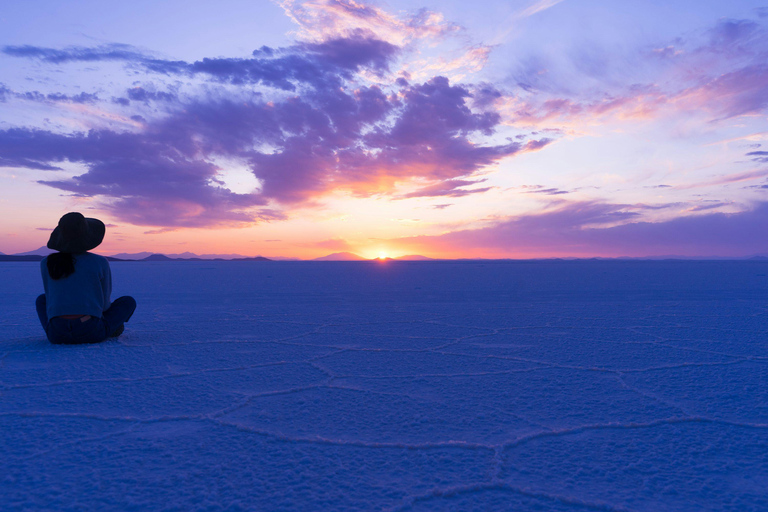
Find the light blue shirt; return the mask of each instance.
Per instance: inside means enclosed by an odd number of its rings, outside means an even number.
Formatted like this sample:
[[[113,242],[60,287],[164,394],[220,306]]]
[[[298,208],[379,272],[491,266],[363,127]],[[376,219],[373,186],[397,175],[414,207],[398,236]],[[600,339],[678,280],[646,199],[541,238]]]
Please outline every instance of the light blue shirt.
[[[46,298],[48,319],[63,315],[89,315],[97,317],[102,317],[104,311],[111,306],[110,297],[112,288],[111,273],[108,260],[101,256],[86,252],[73,255],[75,271],[69,276],[54,280],[50,277],[47,267],[47,257],[41,261],[41,269]]]

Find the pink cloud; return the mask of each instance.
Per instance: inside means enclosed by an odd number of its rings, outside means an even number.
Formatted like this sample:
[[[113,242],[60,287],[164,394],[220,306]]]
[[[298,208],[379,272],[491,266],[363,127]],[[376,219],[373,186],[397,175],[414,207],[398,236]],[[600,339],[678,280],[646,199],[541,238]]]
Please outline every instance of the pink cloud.
[[[731,214],[711,213],[682,216],[663,222],[647,222],[634,220],[638,215],[625,205],[590,202],[563,203],[560,207],[540,213],[507,218],[487,227],[477,229],[456,231],[442,235],[403,238],[391,241],[405,250],[435,255],[469,257],[533,257],[652,256],[669,255],[692,256],[747,256],[757,254],[768,255],[768,239],[763,234],[768,232],[768,203],[758,203],[753,209]]]
[[[452,23],[446,22],[441,14],[423,9],[411,16],[398,16],[362,1],[348,0],[282,0],[280,4],[286,13],[299,27],[298,37],[310,40],[322,40],[345,37],[352,33],[359,32],[370,34],[377,38],[402,47],[415,39],[440,37],[458,30],[458,26]]]

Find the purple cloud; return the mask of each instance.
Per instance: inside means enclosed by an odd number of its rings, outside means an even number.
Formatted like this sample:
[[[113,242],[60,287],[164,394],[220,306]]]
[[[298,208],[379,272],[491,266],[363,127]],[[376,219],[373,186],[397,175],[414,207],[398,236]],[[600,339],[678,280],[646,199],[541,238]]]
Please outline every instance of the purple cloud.
[[[139,86],[127,89],[127,96],[129,100],[147,103],[151,101],[170,102],[175,102],[178,98],[176,94],[172,92],[149,90]]]
[[[316,88],[338,86],[341,78],[350,79],[353,73],[365,67],[380,73],[388,69],[389,61],[399,53],[399,47],[360,31],[356,31],[348,36],[327,40],[320,43],[304,43],[288,48],[274,49],[267,47],[254,51],[251,58],[206,58],[192,63],[160,59],[149,56],[128,45],[113,44],[94,48],[72,47],[63,50],[30,46],[5,46],[2,51],[11,56],[37,59],[54,64],[74,62],[123,61],[141,66],[152,72],[168,75],[205,75],[215,80],[239,85],[248,84],[262,84],[289,91],[295,90],[298,83],[311,85]]]
[[[84,104],[91,104],[96,103],[99,99],[97,95],[84,92],[76,95],[68,95],[60,93],[55,93],[43,94],[37,91],[30,91],[22,93],[16,93],[14,97],[30,101],[44,102],[48,101],[55,102],[60,102]]]
[[[148,120],[137,132],[119,132],[108,129],[66,134],[19,128],[0,131],[0,161],[5,165],[55,171],[68,162],[83,162],[89,171],[71,179],[47,179],[39,182],[83,197],[102,197],[118,218],[135,224],[166,227],[237,225],[280,217],[271,205],[300,203],[331,190],[346,189],[360,196],[390,192],[396,182],[416,178],[431,184],[416,195],[457,197],[490,189],[465,190],[460,187],[476,182],[464,179],[484,167],[514,153],[535,150],[549,143],[548,139],[509,142],[498,145],[477,144],[477,136],[493,134],[501,115],[491,110],[473,112],[468,105],[473,97],[468,87],[451,84],[446,77],[436,77],[418,85],[399,80],[388,92],[377,86],[354,86],[354,73],[364,67],[382,73],[399,48],[356,31],[346,37],[276,50],[263,47],[249,59],[206,59],[193,63],[151,59],[124,46],[54,51],[29,47],[6,48],[5,52],[60,63],[75,60],[129,60],[161,73],[205,74],[225,82],[272,85],[288,91],[300,88],[302,94],[266,100],[258,94],[209,97],[181,102],[173,92],[159,92],[148,86],[129,89],[126,98],[112,99],[118,103],[162,101],[166,109],[164,117]],[[220,178],[219,160],[234,161],[249,169],[260,183],[252,193],[232,193]]]
[[[651,256],[670,255],[693,256],[747,256],[757,254],[768,254],[768,239],[763,234],[768,232],[768,202],[759,203],[751,210],[735,213],[714,213],[685,216],[664,222],[632,222],[635,213],[627,210],[627,206],[592,202],[566,203],[557,209],[538,214],[515,217],[485,228],[458,231],[438,236],[426,236],[398,239],[397,243],[409,249],[451,253],[467,253],[516,256],[544,255],[551,256]],[[619,225],[602,227],[620,221]]]
[[[724,19],[717,22],[715,26],[708,31],[710,37],[708,46],[699,49],[698,51],[717,52],[721,52],[733,54],[748,54],[753,53],[754,48],[749,48],[757,42],[759,43],[762,36],[761,31],[761,25],[751,20],[743,19]]]
[[[92,131],[87,134],[61,135],[48,132],[14,129],[0,133],[0,155],[5,155],[5,165],[23,166],[47,170],[55,169],[42,161],[53,162],[73,161],[86,162],[89,171],[70,180],[41,180],[40,183],[86,197],[101,196],[112,199],[111,206],[119,218],[135,224],[188,227],[244,224],[260,219],[280,217],[273,212],[264,211],[244,213],[240,210],[266,204],[265,198],[249,194],[236,194],[212,183],[219,169],[212,163],[195,158],[190,154],[191,148],[184,148],[181,144],[170,145],[167,136],[147,134],[117,133],[106,130]],[[29,162],[22,154],[34,154],[37,160]]]
[[[461,197],[478,193],[484,193],[494,187],[487,187],[476,189],[469,189],[469,190],[462,188],[484,182],[485,180],[458,180],[456,179],[443,181],[431,186],[425,187],[404,195],[400,198],[429,197]]]
[[[567,191],[561,190],[557,188],[543,188],[535,190],[529,190],[528,193],[533,193],[551,195],[562,195],[570,193]]]
[[[38,47],[29,45],[3,47],[2,52],[11,56],[37,59],[47,63],[59,64],[71,62],[91,62],[115,60],[120,61],[138,61],[146,59],[146,56],[130,45],[120,44],[109,44],[96,47],[69,47],[65,49],[58,49]]]
[[[751,156],[753,161],[764,163],[768,163],[768,151],[753,151],[746,153],[746,156]]]
[[[561,63],[555,56],[533,55],[524,59],[513,72],[511,81],[518,94],[506,94],[493,102],[509,105],[513,119],[523,124],[576,123],[581,124],[609,116],[622,119],[652,117],[666,105],[677,109],[709,113],[716,120],[763,113],[768,107],[768,28],[763,21],[743,20],[720,20],[714,26],[689,40],[677,39],[657,44],[652,51],[642,48],[628,54],[612,54],[600,48],[574,51],[569,56],[569,62]],[[626,68],[627,61],[637,61],[644,73],[636,76],[633,69]]]
[[[331,39],[318,43],[307,43],[297,46],[306,53],[316,55],[324,61],[337,66],[342,69],[356,70],[362,67],[369,67],[380,72],[388,71],[389,63],[400,51],[399,47],[385,41],[377,39],[362,31],[356,31],[350,37]]]

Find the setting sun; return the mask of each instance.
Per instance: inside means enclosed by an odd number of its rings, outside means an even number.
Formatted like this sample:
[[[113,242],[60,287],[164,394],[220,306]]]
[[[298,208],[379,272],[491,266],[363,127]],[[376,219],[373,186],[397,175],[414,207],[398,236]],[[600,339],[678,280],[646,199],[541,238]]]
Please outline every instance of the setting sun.
[[[388,258],[389,256],[387,253],[383,252],[379,252],[378,259],[383,260]]]

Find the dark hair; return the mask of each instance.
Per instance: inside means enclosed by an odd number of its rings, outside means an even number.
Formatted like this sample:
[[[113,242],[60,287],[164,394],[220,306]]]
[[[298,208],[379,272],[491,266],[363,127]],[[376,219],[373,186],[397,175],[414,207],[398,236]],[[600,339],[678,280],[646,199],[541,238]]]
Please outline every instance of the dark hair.
[[[49,255],[46,262],[49,275],[53,280],[57,280],[63,277],[66,277],[75,272],[73,253],[61,252],[57,252]]]

